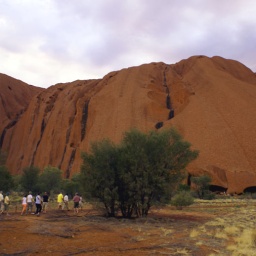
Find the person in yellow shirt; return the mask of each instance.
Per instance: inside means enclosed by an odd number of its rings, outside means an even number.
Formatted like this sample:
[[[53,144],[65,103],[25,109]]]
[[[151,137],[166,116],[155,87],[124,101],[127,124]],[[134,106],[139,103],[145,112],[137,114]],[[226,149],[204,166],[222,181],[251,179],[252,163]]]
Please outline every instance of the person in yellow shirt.
[[[60,192],[57,197],[58,209],[63,209],[63,200],[64,198],[62,192]]]

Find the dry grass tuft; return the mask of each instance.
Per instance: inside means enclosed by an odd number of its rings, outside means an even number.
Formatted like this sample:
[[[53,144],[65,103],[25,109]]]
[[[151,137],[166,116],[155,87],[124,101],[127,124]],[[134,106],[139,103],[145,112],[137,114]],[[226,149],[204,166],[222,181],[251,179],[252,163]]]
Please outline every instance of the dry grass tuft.
[[[174,230],[170,229],[161,228],[161,232],[162,231],[164,236],[168,236],[168,235],[173,233],[173,231]]]
[[[176,255],[191,255],[191,252],[185,248],[181,248],[177,249]]]
[[[245,247],[251,246],[255,246],[256,231],[249,229],[247,229],[242,232],[242,233],[239,237],[235,239],[238,243],[241,246],[239,247],[247,246]]]
[[[217,230],[215,236],[215,238],[224,239],[228,240],[226,239],[228,239],[228,235],[220,230]]]
[[[230,235],[235,235],[240,234],[240,229],[238,227],[234,226],[228,226],[224,228],[224,232]]]
[[[192,238],[197,237],[200,235],[200,231],[195,229],[193,229],[190,233],[190,237]]]
[[[235,244],[229,245],[227,248],[228,250],[233,251],[232,256],[255,256],[256,254],[256,231],[253,229],[244,229],[242,233],[236,235],[239,235],[233,240],[237,243]]]

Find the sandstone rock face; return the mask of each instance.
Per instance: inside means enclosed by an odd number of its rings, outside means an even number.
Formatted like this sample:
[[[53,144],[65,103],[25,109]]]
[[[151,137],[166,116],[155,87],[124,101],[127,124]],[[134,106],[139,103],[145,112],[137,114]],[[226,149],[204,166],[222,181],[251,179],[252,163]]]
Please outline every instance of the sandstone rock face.
[[[247,187],[256,186],[256,133],[255,129],[256,121],[254,114],[256,107],[256,75],[242,64],[238,62],[217,57],[195,56],[175,64],[169,65],[162,63],[152,63],[108,73],[103,79],[96,80],[76,81],[70,83],[58,84],[44,90],[39,90],[31,100],[29,105],[12,128],[11,136],[3,139],[3,143],[8,150],[7,167],[15,174],[20,173],[23,167],[34,165],[42,168],[48,165],[56,166],[63,170],[65,178],[80,170],[81,160],[81,152],[89,150],[91,142],[105,138],[109,138],[117,143],[122,139],[123,132],[135,127],[143,131],[155,129],[165,129],[173,126],[177,128],[187,141],[191,142],[192,147],[200,151],[200,157],[187,168],[190,175],[197,175],[207,173],[211,175],[213,180],[213,185],[225,187],[230,192],[240,193]]]
[[[42,88],[31,86],[21,81],[0,73],[0,149],[8,151],[8,147],[13,128],[21,116],[25,111],[34,95],[43,90]]]
[[[182,80],[192,86],[195,94],[190,97],[190,101],[186,108],[178,115],[168,123],[177,126],[180,130],[185,138],[192,143],[194,147],[200,150],[200,157],[189,166],[190,173],[206,173],[210,173],[213,178],[213,184],[228,188],[228,192],[235,192],[240,193],[247,187],[256,186],[256,132],[255,128],[256,122],[254,115],[256,108],[256,77],[253,72],[238,62],[217,57],[209,58],[199,56],[182,61],[172,67],[181,75]]]

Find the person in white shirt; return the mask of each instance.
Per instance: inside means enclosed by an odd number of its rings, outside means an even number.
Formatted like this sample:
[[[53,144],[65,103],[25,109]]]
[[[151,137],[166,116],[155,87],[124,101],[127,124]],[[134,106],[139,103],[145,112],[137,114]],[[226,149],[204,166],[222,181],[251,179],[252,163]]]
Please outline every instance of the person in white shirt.
[[[80,194],[79,206],[81,209],[82,211],[83,207],[83,199],[81,195]]]
[[[9,215],[8,211],[9,212],[10,199],[9,196],[9,192],[7,192],[5,197],[4,200],[4,204],[5,208],[4,211],[5,211],[7,216]]]
[[[66,208],[69,212],[69,207],[68,203],[69,203],[68,195],[66,193],[64,197],[64,201],[63,210]]]
[[[21,215],[24,215],[22,214],[26,211],[27,205],[27,195],[23,195],[25,196],[22,198],[22,208]]]
[[[36,210],[35,214],[39,216],[42,209],[42,204],[41,206],[42,200],[40,194],[41,193],[38,193],[35,199],[36,209]]]
[[[28,213],[29,209],[32,214],[33,203],[33,199],[32,192],[30,191],[28,196],[27,197],[27,204],[26,213]]]

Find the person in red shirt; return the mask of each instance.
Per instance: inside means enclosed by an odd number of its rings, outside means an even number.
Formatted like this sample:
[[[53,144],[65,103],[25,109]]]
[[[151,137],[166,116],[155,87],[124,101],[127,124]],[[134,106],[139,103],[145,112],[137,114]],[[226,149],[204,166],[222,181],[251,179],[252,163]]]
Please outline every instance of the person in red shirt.
[[[78,194],[77,192],[73,198],[74,206],[74,213],[78,214],[79,208],[79,204],[80,198]]]

